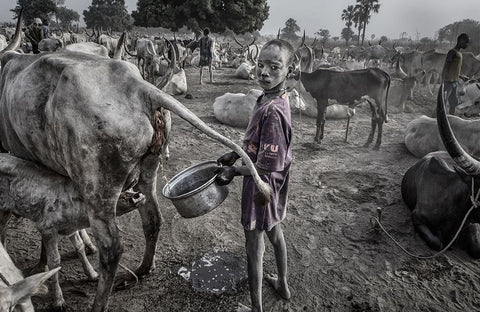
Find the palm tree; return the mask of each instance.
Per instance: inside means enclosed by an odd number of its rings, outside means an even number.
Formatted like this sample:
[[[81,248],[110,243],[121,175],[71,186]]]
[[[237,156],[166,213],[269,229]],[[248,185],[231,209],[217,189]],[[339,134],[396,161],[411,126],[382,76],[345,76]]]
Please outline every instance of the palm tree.
[[[351,29],[355,16],[355,8],[353,5],[349,5],[346,9],[343,10],[341,17],[342,20],[345,21],[345,25],[349,29],[345,32],[348,33],[352,32]],[[347,36],[346,41],[347,46],[348,44],[349,37]]]
[[[362,44],[363,46],[365,36],[366,26],[369,22],[371,17],[372,12],[374,13],[378,13],[380,8],[379,0],[356,0],[357,4],[355,7],[356,7],[359,13],[360,24],[362,25]]]

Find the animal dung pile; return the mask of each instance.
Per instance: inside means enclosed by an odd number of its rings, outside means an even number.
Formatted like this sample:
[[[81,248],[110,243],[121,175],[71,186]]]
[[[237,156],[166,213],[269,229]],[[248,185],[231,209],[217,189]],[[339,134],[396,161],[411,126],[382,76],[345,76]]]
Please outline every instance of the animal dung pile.
[[[244,259],[237,256],[226,251],[215,250],[211,253],[207,253],[199,259],[193,261],[190,268],[182,267],[177,271],[179,275],[192,284],[192,288],[197,291],[211,293],[218,295],[225,293],[234,295],[237,291],[237,285],[247,278],[246,268],[246,264]]]

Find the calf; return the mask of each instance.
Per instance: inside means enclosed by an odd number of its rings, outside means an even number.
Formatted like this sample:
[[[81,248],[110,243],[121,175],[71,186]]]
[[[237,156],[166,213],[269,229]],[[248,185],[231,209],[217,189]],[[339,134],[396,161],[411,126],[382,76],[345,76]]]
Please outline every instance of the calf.
[[[31,296],[47,293],[47,289],[43,284],[46,280],[59,271],[60,267],[54,269],[49,271],[33,275],[24,279],[19,269],[15,265],[5,249],[1,241],[0,244],[0,311],[3,312],[17,311],[28,312],[34,312],[34,308],[30,299]]]
[[[75,234],[72,239],[89,278],[96,278],[97,276],[86,257],[82,240],[76,231],[90,226],[89,219],[83,200],[69,178],[65,177],[34,163],[4,153],[0,155],[0,196],[3,200],[0,205],[0,228],[4,228],[11,214],[23,217],[32,220],[41,234],[45,249],[46,258],[49,269],[57,268],[60,264],[60,256],[58,250],[59,235]],[[117,206],[117,216],[121,215],[135,209],[139,203],[143,202],[143,195],[137,193],[130,196],[120,196]],[[55,307],[65,308],[65,303],[59,283],[58,274],[54,274],[54,287]]]

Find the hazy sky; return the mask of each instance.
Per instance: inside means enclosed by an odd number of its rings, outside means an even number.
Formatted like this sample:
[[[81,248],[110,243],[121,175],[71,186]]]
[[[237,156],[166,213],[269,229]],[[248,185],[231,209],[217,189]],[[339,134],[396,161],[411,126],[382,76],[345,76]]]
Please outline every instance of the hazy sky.
[[[372,16],[371,21],[367,28],[367,39],[374,33],[378,39],[382,34],[390,38],[398,38],[402,32],[406,32],[412,39],[416,39],[418,31],[419,38],[427,36],[432,38],[438,29],[453,22],[468,18],[480,21],[480,0],[472,0],[440,1],[436,0],[380,0],[381,7],[379,13]],[[332,36],[339,36],[344,24],[340,17],[342,10],[351,4],[355,4],[355,0],[268,0],[270,8],[270,16],[260,33],[267,34],[276,34],[279,28],[284,28],[287,18],[293,18],[301,28],[306,30],[307,35],[312,36],[320,29],[329,29]],[[15,6],[17,0],[1,0],[0,9],[0,21],[11,21],[12,14],[9,10]],[[91,4],[91,0],[66,0],[66,7],[75,10],[82,16],[82,12]],[[137,0],[125,0],[128,12],[136,9]]]

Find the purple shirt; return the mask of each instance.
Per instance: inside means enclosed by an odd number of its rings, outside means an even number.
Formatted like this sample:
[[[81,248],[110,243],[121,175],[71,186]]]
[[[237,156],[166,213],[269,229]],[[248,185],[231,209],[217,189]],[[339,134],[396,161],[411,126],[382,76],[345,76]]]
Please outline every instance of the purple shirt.
[[[280,96],[273,96],[263,95],[259,97],[253,111],[253,114],[247,127],[243,144],[243,148],[257,167],[271,173],[260,176],[262,180],[269,183],[273,193],[267,206],[256,206],[253,199],[255,194],[259,192],[251,176],[244,176],[242,196],[242,224],[245,230],[270,230],[286,217],[286,209],[290,166],[292,159],[291,136],[291,116],[288,98],[285,93]]]

